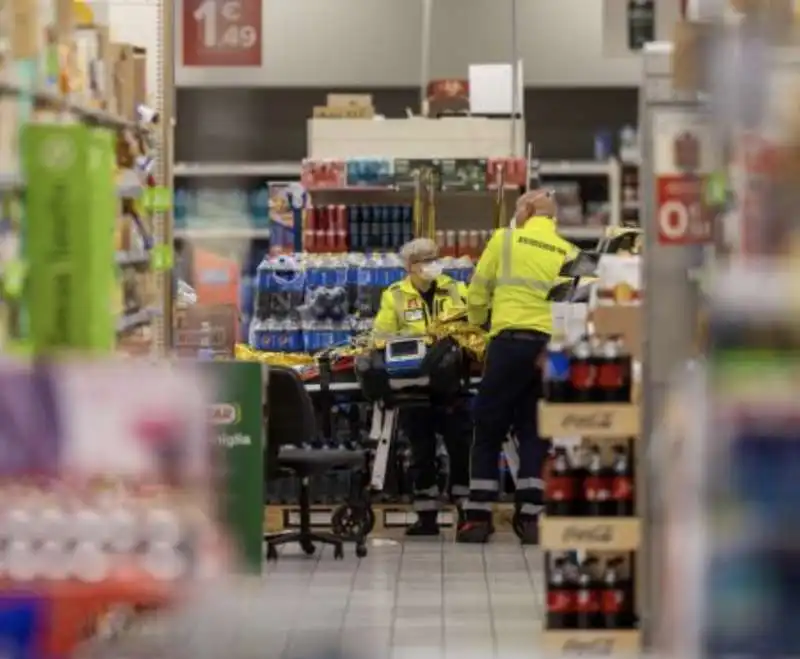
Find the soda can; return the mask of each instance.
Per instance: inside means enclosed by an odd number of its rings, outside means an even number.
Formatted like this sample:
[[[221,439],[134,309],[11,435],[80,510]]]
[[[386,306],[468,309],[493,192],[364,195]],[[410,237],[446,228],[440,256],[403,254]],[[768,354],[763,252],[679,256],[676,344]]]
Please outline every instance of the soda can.
[[[456,255],[460,257],[460,256],[469,255],[468,250],[469,235],[467,230],[459,230],[457,234],[456,243]]]
[[[338,205],[336,209],[335,240],[335,251],[340,253],[347,252],[347,207],[344,205]]]
[[[445,235],[445,231],[441,230],[437,230],[435,233],[435,239],[437,247],[439,251],[440,256],[444,256],[446,247]]]
[[[361,240],[361,220],[360,207],[355,205],[351,205],[347,207],[348,217],[347,221],[348,225],[347,227],[349,234],[349,245],[351,251],[359,251],[362,249]]]
[[[447,230],[445,236],[445,256],[456,257],[458,254],[458,247],[457,234],[455,230]]]
[[[315,233],[317,221],[317,211],[316,207],[312,207],[306,210],[305,225],[303,233],[303,249],[307,252],[316,252],[315,241],[316,236]]]
[[[326,207],[317,207],[316,212],[316,220],[314,230],[314,236],[315,252],[325,252],[325,227],[327,224],[327,216],[328,212]]]
[[[480,255],[480,238],[478,230],[469,230],[469,243],[468,241],[469,248],[469,255],[473,258],[478,258]]]

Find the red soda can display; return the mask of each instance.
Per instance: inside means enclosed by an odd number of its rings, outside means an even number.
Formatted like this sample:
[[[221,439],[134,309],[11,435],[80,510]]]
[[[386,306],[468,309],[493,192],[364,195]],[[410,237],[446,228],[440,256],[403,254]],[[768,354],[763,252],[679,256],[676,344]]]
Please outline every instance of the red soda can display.
[[[327,205],[327,223],[325,229],[325,249],[324,251],[329,253],[335,251],[336,237],[337,206],[333,205]]]
[[[441,230],[436,230],[435,235],[435,240],[438,251],[440,256],[445,256],[446,242],[445,235],[445,231]]]
[[[470,230],[468,236],[468,255],[474,260],[479,258],[481,253],[480,246],[480,236],[479,231],[475,230]]]
[[[612,337],[602,343],[598,356],[597,377],[598,400],[606,402],[626,402],[630,396],[629,386],[630,374],[629,361],[624,354],[624,348],[621,337]]]
[[[338,205],[336,208],[335,235],[335,251],[339,253],[347,252],[347,238],[348,234],[347,219],[347,207],[344,205]]]
[[[328,208],[321,206],[317,208],[317,221],[315,229],[315,250],[317,253],[327,251],[326,245],[327,237],[326,231],[328,223]]]
[[[303,247],[306,252],[316,252],[316,228],[318,220],[316,207],[310,207],[305,212],[305,219],[303,233]]]
[[[468,251],[469,236],[468,231],[464,230],[459,230],[456,235],[456,252],[458,257],[469,256]]]
[[[456,231],[452,230],[447,230],[445,233],[445,256],[453,257],[457,257],[459,254],[459,248],[457,239],[457,235]]]

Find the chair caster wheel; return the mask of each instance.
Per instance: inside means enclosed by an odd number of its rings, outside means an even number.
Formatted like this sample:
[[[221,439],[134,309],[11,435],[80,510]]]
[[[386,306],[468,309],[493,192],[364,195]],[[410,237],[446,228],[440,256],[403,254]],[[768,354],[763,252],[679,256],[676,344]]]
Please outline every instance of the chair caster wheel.
[[[349,539],[353,539],[359,536],[366,536],[374,530],[375,522],[375,514],[371,507],[359,508],[349,504],[342,504],[335,511],[332,517],[331,526],[334,534]]]
[[[314,544],[310,542],[301,542],[300,545],[303,552],[308,556],[314,555],[316,549]]]
[[[368,553],[368,550],[365,544],[357,544],[355,551],[357,557],[362,558],[366,557]]]
[[[343,545],[338,545],[334,547],[334,559],[338,560],[342,560],[344,557]]]
[[[278,561],[278,553],[276,548],[274,545],[268,544],[267,547],[266,557],[267,561]]]

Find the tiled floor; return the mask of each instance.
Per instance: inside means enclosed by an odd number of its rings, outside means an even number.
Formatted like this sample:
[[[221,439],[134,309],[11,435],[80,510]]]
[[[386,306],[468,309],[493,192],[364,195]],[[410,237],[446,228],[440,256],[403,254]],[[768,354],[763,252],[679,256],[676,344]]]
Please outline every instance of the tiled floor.
[[[343,647],[346,657],[439,659],[506,658],[529,657],[537,651],[542,619],[543,566],[540,550],[520,547],[514,536],[498,536],[488,547],[458,545],[447,539],[398,542],[376,541],[367,558],[357,561],[350,545],[343,561],[335,561],[328,547],[317,557],[308,558],[287,547],[278,562],[267,566],[264,592],[276,614],[263,623],[270,626],[271,648],[266,648],[263,656],[287,659],[310,659],[326,648],[332,657]]]

